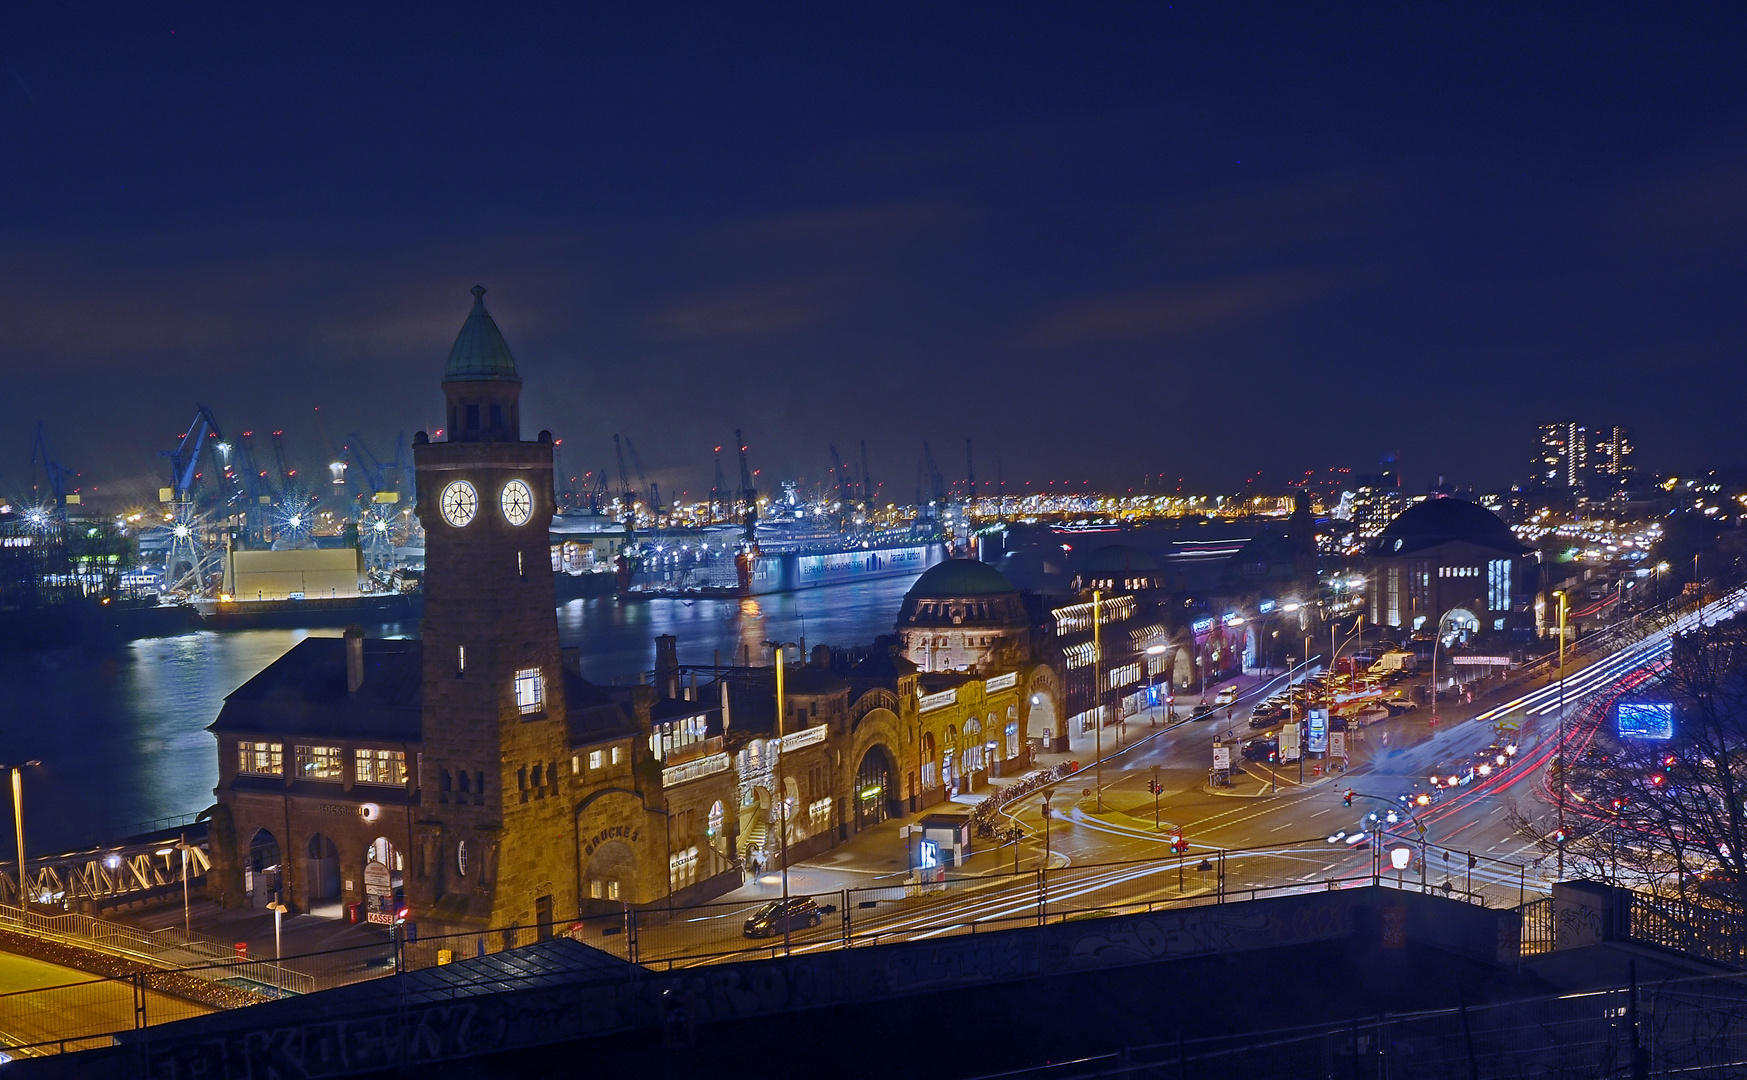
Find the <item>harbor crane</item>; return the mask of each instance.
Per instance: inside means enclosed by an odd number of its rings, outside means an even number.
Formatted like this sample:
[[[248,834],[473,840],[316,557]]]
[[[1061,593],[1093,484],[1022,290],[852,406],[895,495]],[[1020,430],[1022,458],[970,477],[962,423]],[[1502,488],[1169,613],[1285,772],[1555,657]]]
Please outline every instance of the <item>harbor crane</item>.
[[[757,495],[748,461],[748,448],[740,429],[736,429],[735,433],[738,449],[741,489],[739,494],[745,505],[744,522],[744,540],[748,544],[756,548]]]
[[[57,520],[64,518],[66,500],[69,494],[66,480],[78,474],[63,467],[50,451],[46,438],[44,422],[39,421],[34,432],[30,465],[31,471],[31,485],[39,502],[46,497],[52,499],[53,506],[50,511]],[[36,481],[36,468],[41,465],[46,492],[40,489]]]
[[[722,496],[726,490],[726,483],[722,470],[720,457],[722,447],[716,446],[714,452],[714,474],[711,487],[708,523],[713,524],[721,514],[720,504],[722,500]]]
[[[640,486],[639,490],[647,490],[652,527],[659,530],[661,513],[663,507],[658,485],[649,481],[639,454],[627,435],[624,440],[625,449],[629,456]]]
[[[861,494],[865,512],[872,514],[874,502],[874,485],[872,480],[868,462],[867,442],[864,438],[860,443],[861,471]]]
[[[619,497],[624,515],[626,530],[626,544],[629,545],[635,524],[635,494],[631,486],[627,470],[622,436],[615,432],[613,439],[620,483]]]
[[[850,486],[851,482],[846,468],[835,445],[831,444],[829,448],[833,464],[833,474],[838,500],[838,511],[840,518],[850,515],[852,500]]]

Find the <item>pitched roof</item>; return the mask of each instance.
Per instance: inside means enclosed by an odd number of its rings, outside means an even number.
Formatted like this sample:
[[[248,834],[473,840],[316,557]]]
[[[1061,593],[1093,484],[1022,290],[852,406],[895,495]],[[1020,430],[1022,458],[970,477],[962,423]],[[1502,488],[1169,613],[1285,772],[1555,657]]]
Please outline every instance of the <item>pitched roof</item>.
[[[475,303],[455,340],[447,361],[444,381],[502,381],[520,383],[520,379],[512,354],[500,330],[483,303],[484,287],[476,285],[471,289]]]
[[[309,735],[417,741],[421,738],[422,672],[422,642],[413,640],[364,639],[364,679],[357,693],[348,693],[344,638],[306,638],[230,694],[209,730],[291,736]]]

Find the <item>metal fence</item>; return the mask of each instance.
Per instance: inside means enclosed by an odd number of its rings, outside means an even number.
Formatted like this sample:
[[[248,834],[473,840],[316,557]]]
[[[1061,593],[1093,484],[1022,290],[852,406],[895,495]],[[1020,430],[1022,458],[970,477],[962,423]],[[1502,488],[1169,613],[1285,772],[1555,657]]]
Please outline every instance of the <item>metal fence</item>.
[[[1170,1080],[1199,1080],[1240,1076],[1266,1076],[1272,1080],[1409,1077],[1419,1080],[1448,1080],[1627,1076],[1738,1077],[1747,1071],[1747,990],[1741,975],[1612,988],[1597,992],[1402,1015],[1361,1017],[1337,1023],[1127,1048],[1117,1053],[1000,1074],[1010,1078]]]

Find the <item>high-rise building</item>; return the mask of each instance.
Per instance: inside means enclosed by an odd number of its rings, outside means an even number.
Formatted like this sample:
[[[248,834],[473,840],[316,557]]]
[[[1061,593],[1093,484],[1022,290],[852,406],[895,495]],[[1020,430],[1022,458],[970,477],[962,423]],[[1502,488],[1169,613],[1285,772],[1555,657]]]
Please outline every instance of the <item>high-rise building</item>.
[[[1534,462],[1534,486],[1576,489],[1583,488],[1587,472],[1587,432],[1584,426],[1572,421],[1539,425],[1539,452]]]
[[[1604,437],[1599,438],[1595,445],[1593,470],[1596,474],[1608,477],[1615,483],[1623,482],[1631,473],[1632,467],[1628,459],[1634,450],[1625,428],[1616,425],[1608,429]]]

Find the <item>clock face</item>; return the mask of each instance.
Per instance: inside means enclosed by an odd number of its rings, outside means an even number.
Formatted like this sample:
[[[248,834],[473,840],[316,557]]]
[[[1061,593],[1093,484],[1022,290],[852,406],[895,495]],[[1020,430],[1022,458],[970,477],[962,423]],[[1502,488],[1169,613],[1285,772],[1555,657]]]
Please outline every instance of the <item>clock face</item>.
[[[505,484],[501,493],[501,509],[506,520],[513,526],[521,526],[531,518],[533,504],[531,488],[523,481],[515,478]]]
[[[478,498],[476,490],[471,483],[464,480],[458,480],[452,482],[444,488],[440,498],[440,507],[445,520],[454,527],[464,527],[474,519],[478,510]]]

